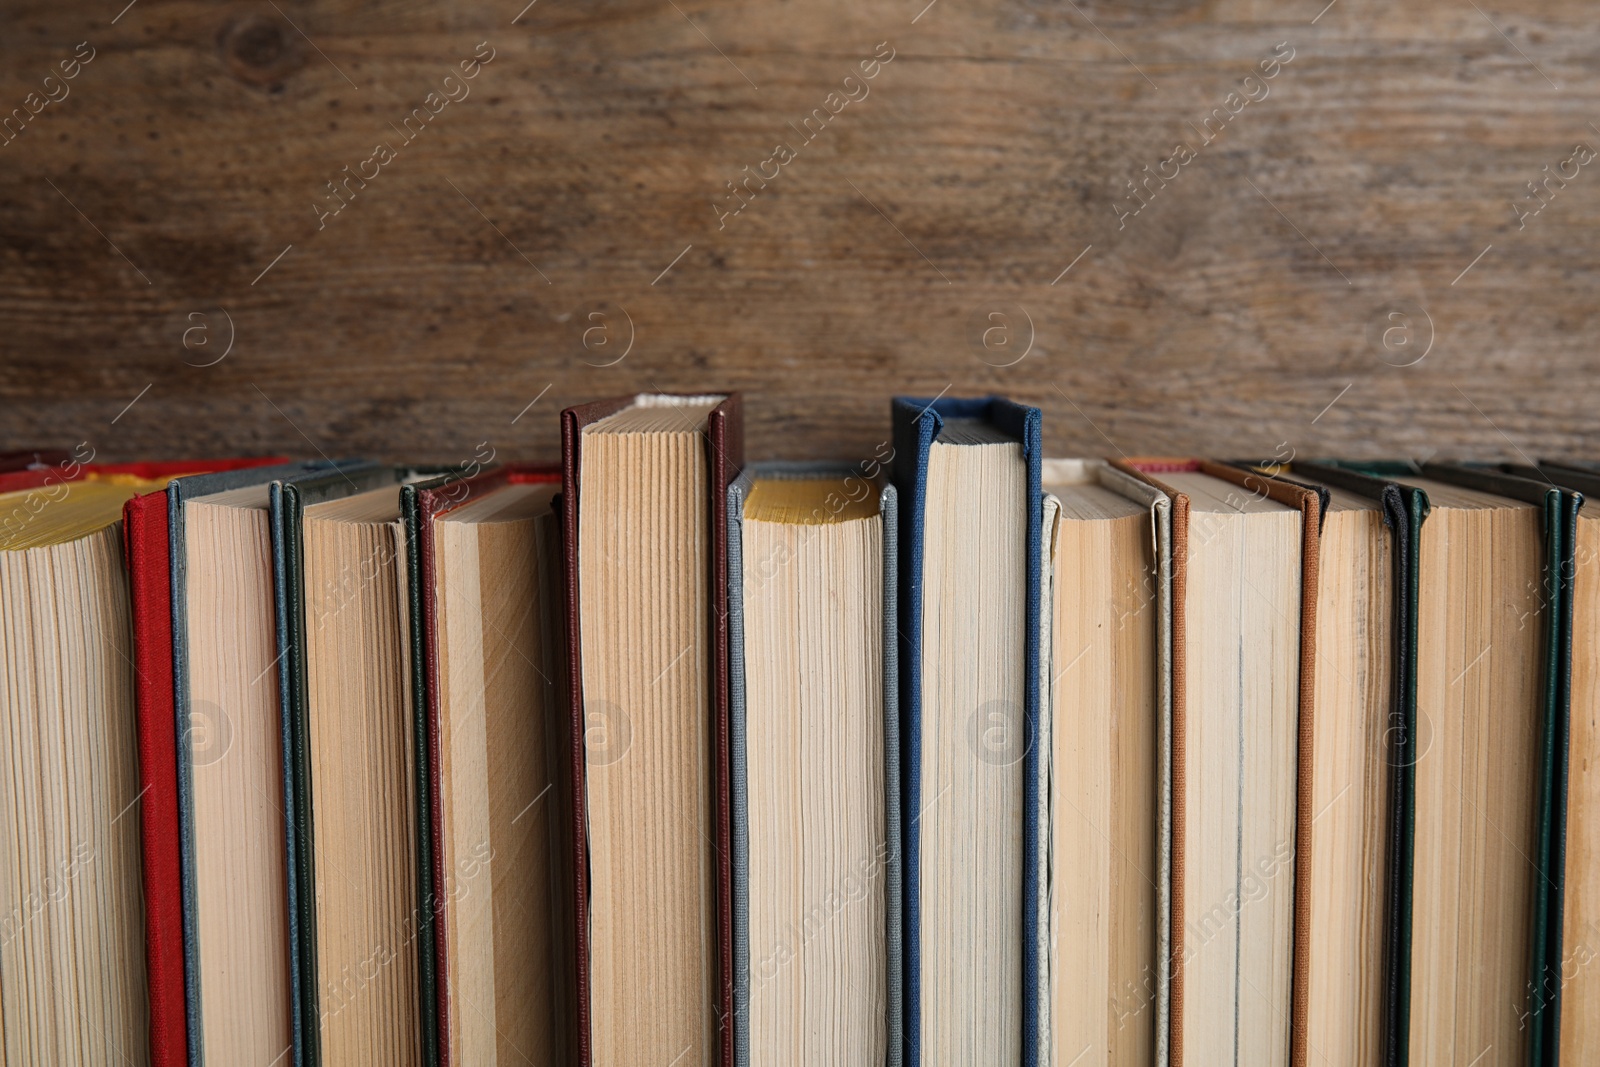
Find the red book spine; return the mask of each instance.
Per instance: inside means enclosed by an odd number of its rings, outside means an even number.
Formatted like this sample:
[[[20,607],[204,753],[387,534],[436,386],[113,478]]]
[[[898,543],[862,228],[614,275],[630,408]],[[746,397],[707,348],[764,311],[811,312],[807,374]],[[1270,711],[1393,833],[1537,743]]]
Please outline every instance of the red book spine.
[[[174,693],[168,500],[165,491],[130,498],[124,510],[124,537],[131,591],[140,782],[142,791],[140,805],[150,1022],[151,1067],[185,1067],[187,1061],[182,895],[176,769],[176,733]]]

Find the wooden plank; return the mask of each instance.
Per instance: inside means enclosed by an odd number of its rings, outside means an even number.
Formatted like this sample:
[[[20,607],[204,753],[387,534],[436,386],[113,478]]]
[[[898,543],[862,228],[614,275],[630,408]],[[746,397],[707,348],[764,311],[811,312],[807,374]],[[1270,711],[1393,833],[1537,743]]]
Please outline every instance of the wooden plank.
[[[466,460],[486,441],[503,457],[551,455],[562,404],[632,390],[745,389],[753,457],[870,457],[887,435],[887,395],[1002,392],[1043,405],[1052,453],[1526,455],[1591,452],[1600,165],[1584,165],[1521,229],[1512,205],[1583,143],[1600,149],[1592,14],[1579,2],[1446,4],[1187,2],[752,2],[708,0],[421,4],[286,1],[222,7],[187,0],[83,6],[17,0],[0,49],[0,109],[23,108],[0,152],[0,448],[88,441],[102,458],[266,451]],[[736,216],[727,184],[764,166],[770,177]],[[320,224],[346,166],[373,176]],[[86,40],[94,55],[70,81],[43,81]],[[432,91],[436,109],[409,142],[402,124]],[[1150,167],[1146,207],[1127,197]],[[860,79],[878,44],[892,60]],[[459,63],[493,55],[467,82]],[[1161,167],[1182,142],[1195,158]],[[47,89],[66,98],[30,114]],[[394,159],[365,165],[382,142]]]

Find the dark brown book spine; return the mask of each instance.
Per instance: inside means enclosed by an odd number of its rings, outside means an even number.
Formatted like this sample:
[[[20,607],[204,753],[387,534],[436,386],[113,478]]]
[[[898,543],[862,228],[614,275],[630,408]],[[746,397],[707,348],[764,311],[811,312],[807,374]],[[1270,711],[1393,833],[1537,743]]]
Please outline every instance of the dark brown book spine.
[[[713,411],[708,418],[708,456],[712,478],[711,504],[714,662],[715,795],[717,885],[719,1060],[723,1067],[733,1067],[733,982],[731,789],[730,742],[731,668],[730,660],[727,490],[744,466],[742,398],[735,392]]]
[[[590,1011],[590,974],[588,952],[588,866],[585,791],[585,723],[583,698],[578,545],[581,435],[585,426],[632,404],[633,397],[621,397],[563,410],[561,417],[562,450],[561,465],[562,486],[561,515],[562,595],[566,692],[569,710],[561,786],[564,823],[571,836],[563,842],[570,860],[572,873],[570,918],[572,923],[574,1001],[571,1022],[578,1067],[591,1066]]]
[[[447,475],[417,490],[417,561],[412,599],[420,615],[422,686],[426,742],[424,771],[426,775],[425,803],[427,822],[423,830],[430,844],[431,898],[419,902],[424,912],[420,926],[432,930],[437,1018],[437,1061],[441,1067],[452,1067],[449,1003],[446,912],[450,895],[450,873],[445,867],[443,800],[440,784],[441,757],[438,637],[438,608],[434,593],[437,575],[434,520],[441,515],[514,482],[548,482],[560,479],[559,467],[516,465],[496,468],[469,477]],[[552,854],[551,861],[563,860],[569,853]],[[542,572],[538,577],[542,588],[547,579]],[[549,578],[558,578],[558,572],[552,571]]]
[[[570,917],[572,925],[574,1000],[571,1024],[579,1067],[589,1067],[589,838],[584,801],[584,653],[579,626],[578,563],[578,475],[583,460],[579,451],[585,427],[634,403],[634,397],[615,397],[562,410],[562,599],[565,670],[569,736],[564,737],[566,754],[563,781],[559,782],[565,826],[571,834],[571,858],[573,874]]]
[[[576,1001],[572,1017],[578,1067],[591,1067],[591,1020],[588,927],[588,869],[585,788],[585,724],[582,676],[578,543],[582,430],[589,424],[632,405],[635,398],[629,395],[567,409],[561,414],[562,466],[561,522],[562,584],[569,736],[562,738],[563,780],[557,783],[564,809],[563,822],[572,839],[562,845],[571,858],[572,978]],[[712,616],[709,621],[714,651],[713,700],[711,730],[714,743],[716,843],[716,919],[718,944],[717,1009],[719,1037],[718,1062],[724,1067],[732,1066],[733,973],[729,716],[728,551],[726,513],[727,490],[744,463],[742,399],[731,393],[708,416],[706,444],[710,483]]]

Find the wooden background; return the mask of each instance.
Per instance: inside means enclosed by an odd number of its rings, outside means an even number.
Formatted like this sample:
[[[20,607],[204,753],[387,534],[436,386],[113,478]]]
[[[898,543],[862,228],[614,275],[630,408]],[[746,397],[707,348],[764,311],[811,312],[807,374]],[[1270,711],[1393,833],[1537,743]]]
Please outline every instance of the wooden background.
[[[274,451],[450,461],[551,455],[562,405],[635,389],[745,391],[751,456],[867,458],[887,434],[888,395],[1002,392],[1042,406],[1052,453],[1597,455],[1593,434],[1600,160],[1585,166],[1520,226],[1512,205],[1583,143],[1600,149],[1600,26],[1589,1],[1231,0],[588,0],[428,3],[421,0],[4,0],[0,16],[0,112],[27,120],[0,148],[0,448],[88,443],[101,459]],[[738,216],[717,220],[729,182],[768,158],[882,41],[895,57]],[[1281,42],[1295,56],[1208,146],[1192,130]],[[395,130],[475,50],[494,57],[409,145]],[[1183,140],[1198,156],[1119,229],[1128,183]],[[318,228],[330,181],[371,156],[379,141],[399,145],[395,158]],[[94,51],[61,100],[32,115],[49,77],[82,41]]]

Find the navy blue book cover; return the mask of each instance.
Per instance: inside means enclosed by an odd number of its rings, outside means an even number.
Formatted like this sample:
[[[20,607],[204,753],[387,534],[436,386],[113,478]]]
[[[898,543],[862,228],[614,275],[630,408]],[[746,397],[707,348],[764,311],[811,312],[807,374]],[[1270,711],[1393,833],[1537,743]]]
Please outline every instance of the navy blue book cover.
[[[921,1024],[920,851],[918,816],[922,809],[922,622],[926,492],[930,450],[948,419],[979,419],[1020,443],[1026,470],[1026,545],[1024,747],[1022,899],[1022,1060],[1025,1067],[1038,1065],[1047,1008],[1041,1001],[1038,926],[1044,903],[1039,835],[1042,797],[1039,731],[1043,707],[1040,683],[1041,563],[1043,512],[1042,471],[1042,418],[1040,410],[995,397],[978,399],[942,398],[927,400],[901,397],[893,399],[894,481],[901,501],[899,591],[901,701],[900,710],[903,882],[903,1013],[904,1065],[920,1067]]]

